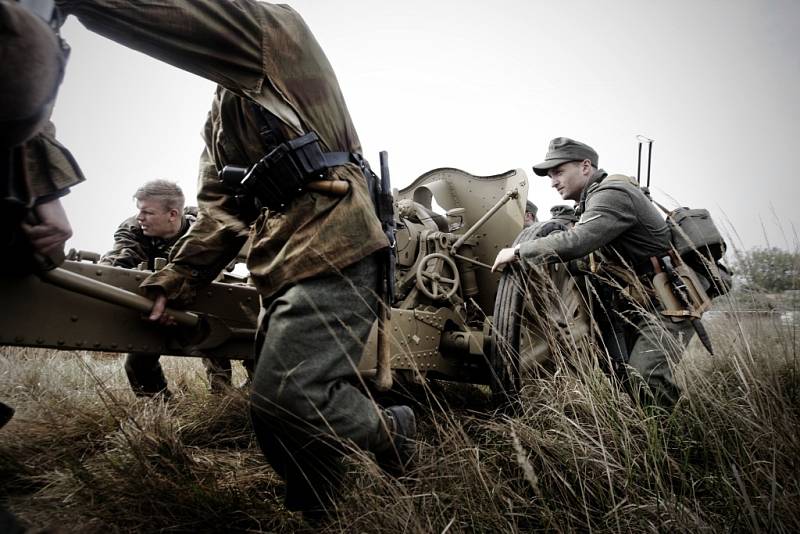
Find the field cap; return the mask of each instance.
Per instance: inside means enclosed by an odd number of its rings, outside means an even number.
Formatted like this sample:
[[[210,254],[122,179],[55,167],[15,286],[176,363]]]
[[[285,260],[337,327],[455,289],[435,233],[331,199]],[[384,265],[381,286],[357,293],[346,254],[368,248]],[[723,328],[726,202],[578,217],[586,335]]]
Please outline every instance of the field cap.
[[[538,212],[538,208],[534,203],[529,200],[527,201],[526,202],[526,210],[525,208],[526,213],[530,213],[535,216],[536,216]]]
[[[567,162],[589,160],[596,169],[598,166],[598,155],[595,150],[585,144],[566,137],[559,137],[553,139],[550,143],[544,162],[538,164],[533,166],[534,173],[540,176],[547,176],[549,170]]]
[[[550,210],[552,218],[557,218],[570,220],[577,221],[574,207],[567,205],[555,205]]]

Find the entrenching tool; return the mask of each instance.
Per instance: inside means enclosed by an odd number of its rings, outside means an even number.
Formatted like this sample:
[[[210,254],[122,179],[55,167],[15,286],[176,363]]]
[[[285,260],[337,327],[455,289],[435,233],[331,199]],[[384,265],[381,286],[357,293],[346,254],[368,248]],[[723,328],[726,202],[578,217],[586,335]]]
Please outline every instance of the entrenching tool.
[[[671,292],[677,300],[677,303],[681,309],[686,311],[680,314],[690,321],[700,340],[708,352],[713,355],[713,347],[709,336],[702,322],[689,294],[690,290],[682,278],[678,273],[676,268],[673,264],[673,256],[667,255],[658,260],[653,261],[653,266],[657,276],[664,273],[661,269],[662,263],[671,284],[673,291]],[[671,315],[675,315],[675,312],[670,312]]]

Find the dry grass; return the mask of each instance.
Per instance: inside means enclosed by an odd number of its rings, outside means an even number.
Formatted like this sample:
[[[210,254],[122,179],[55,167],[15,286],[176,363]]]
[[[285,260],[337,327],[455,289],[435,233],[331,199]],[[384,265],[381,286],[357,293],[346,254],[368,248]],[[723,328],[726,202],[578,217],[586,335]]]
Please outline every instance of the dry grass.
[[[397,481],[382,474],[366,456],[353,456],[346,486],[334,516],[322,526],[311,527],[281,505],[281,483],[266,464],[249,429],[246,402],[238,392],[216,397],[207,393],[200,361],[166,358],[165,368],[172,387],[182,392],[169,404],[138,401],[129,393],[120,357],[3,348],[0,363],[1,399],[17,407],[17,417],[0,432],[0,476],[7,505],[29,524],[67,532],[240,531],[406,532],[657,531],[800,532],[800,368],[797,325],[784,325],[777,316],[740,316],[731,310],[710,322],[718,356],[711,358],[694,343],[680,368],[686,394],[672,414],[640,407],[613,387],[597,367],[557,365],[551,376],[531,380],[522,392],[519,409],[513,413],[493,411],[483,388],[438,383],[415,392],[421,429],[419,465],[410,476]]]

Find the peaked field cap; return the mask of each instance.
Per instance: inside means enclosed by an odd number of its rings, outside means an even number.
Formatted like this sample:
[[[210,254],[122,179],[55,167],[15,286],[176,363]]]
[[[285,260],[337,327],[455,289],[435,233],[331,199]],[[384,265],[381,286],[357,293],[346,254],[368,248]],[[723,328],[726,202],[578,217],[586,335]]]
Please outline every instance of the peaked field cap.
[[[538,164],[533,166],[534,173],[540,176],[547,176],[549,170],[567,162],[589,160],[594,167],[598,168],[598,155],[596,151],[589,146],[585,144],[566,137],[559,137],[553,139],[550,143],[544,162]]]
[[[575,211],[574,207],[567,205],[558,205],[551,207],[550,212],[553,217],[562,217],[566,216],[571,217],[575,215]]]
[[[531,214],[536,215],[538,212],[538,208],[532,201],[528,200],[527,202],[526,200],[526,207],[525,211],[528,212],[533,213]]]

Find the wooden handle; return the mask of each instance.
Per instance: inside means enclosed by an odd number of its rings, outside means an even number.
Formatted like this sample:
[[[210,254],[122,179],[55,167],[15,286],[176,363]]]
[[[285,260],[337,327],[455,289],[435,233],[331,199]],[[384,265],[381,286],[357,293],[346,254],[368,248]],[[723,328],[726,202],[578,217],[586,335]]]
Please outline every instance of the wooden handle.
[[[651,256],[650,259],[653,269],[656,274],[662,273],[662,269],[659,260],[655,256]]]
[[[349,182],[342,180],[319,180],[317,181],[308,182],[307,188],[312,191],[320,192],[337,196],[345,196],[349,190],[350,186]]]
[[[388,332],[388,313],[385,305],[381,304],[381,308],[378,326],[377,353],[377,368],[375,382],[375,386],[378,391],[384,392],[390,390],[393,384],[392,373],[390,365],[390,350]]]

